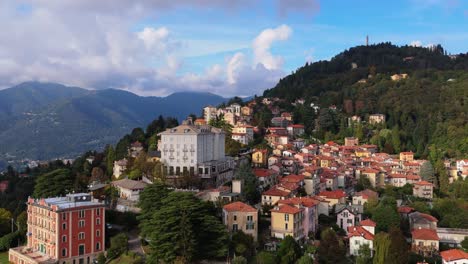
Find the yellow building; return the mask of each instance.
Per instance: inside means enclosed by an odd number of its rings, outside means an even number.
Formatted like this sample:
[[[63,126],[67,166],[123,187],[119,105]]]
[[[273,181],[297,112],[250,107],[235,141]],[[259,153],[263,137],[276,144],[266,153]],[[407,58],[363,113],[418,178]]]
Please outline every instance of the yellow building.
[[[378,183],[377,178],[379,171],[371,168],[366,168],[362,170],[361,173],[360,177],[364,177],[368,179],[369,179],[370,183],[371,183],[372,187],[376,187],[377,183]]]
[[[259,150],[255,150],[252,154],[252,161],[255,167],[262,167],[267,165],[268,154],[268,150],[266,149],[257,149]]]
[[[251,206],[241,202],[235,202],[225,205],[223,208],[223,222],[227,227],[230,232],[235,232],[239,230],[243,231],[246,234],[251,235],[254,239],[254,241],[257,241],[258,233],[258,211]]]
[[[271,236],[282,239],[287,236],[291,236],[297,240],[301,239],[305,236],[303,226],[302,224],[304,215],[304,208],[299,208],[286,204],[278,206],[271,210]]]
[[[401,152],[400,155],[400,161],[413,161],[414,159],[414,153],[410,151],[411,152]]]

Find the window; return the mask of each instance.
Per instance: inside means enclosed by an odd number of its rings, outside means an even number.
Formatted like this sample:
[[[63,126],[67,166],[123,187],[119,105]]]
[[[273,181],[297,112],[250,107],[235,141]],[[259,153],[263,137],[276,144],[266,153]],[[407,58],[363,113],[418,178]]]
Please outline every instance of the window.
[[[285,230],[288,230],[288,223],[285,223]]]
[[[62,213],[62,220],[66,220],[67,216],[66,218],[66,213]]]
[[[97,218],[96,221],[96,225],[100,225],[100,218]]]
[[[99,216],[100,214],[100,210],[98,207],[96,210],[96,215]]]
[[[66,242],[66,240],[67,240],[65,235],[63,236],[62,237],[62,242]]]
[[[84,220],[80,220],[79,223],[79,227],[84,227],[85,225],[85,221]]]
[[[233,218],[234,221],[237,221],[237,215],[234,215]]]
[[[84,255],[85,253],[85,248],[84,244],[80,244],[78,249],[79,255]]]
[[[79,213],[79,218],[84,218],[85,216],[85,211],[84,210],[80,210]]]
[[[352,224],[352,219],[348,219],[347,222],[348,224]]]
[[[233,224],[232,230],[235,232],[238,231],[238,225],[237,224]]]
[[[80,240],[83,240],[85,237],[85,233],[84,232],[80,232],[78,236],[79,241]]]
[[[96,237],[100,237],[100,230],[96,230]]]
[[[66,228],[66,223],[63,223],[62,225],[62,229],[65,230]]]
[[[252,222],[253,220],[253,216],[249,215],[247,217],[247,221]]]
[[[96,250],[100,250],[100,243],[98,243],[100,242],[96,243]]]
[[[66,257],[67,253],[66,248],[63,248],[62,251],[62,257]]]
[[[285,221],[289,221],[289,214],[285,214]]]

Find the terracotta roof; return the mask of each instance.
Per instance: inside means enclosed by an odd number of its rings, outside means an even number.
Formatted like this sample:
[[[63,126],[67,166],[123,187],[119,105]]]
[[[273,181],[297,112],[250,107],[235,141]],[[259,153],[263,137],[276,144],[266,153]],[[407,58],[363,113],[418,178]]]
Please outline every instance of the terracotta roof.
[[[285,196],[289,195],[289,192],[277,189],[278,188],[274,187],[262,193],[262,195],[277,196]]]
[[[257,177],[269,177],[273,175],[277,174],[277,172],[273,170],[268,169],[264,169],[258,168],[256,169],[254,169],[253,172]]]
[[[361,196],[365,199],[373,198],[376,199],[378,198],[378,193],[369,189],[365,189],[365,190],[355,193],[354,196]]]
[[[446,261],[452,261],[465,259],[468,260],[468,253],[465,252],[459,249],[451,249],[449,250],[448,250],[440,252],[441,257]]]
[[[374,239],[374,235],[367,230],[361,226],[349,226],[347,229],[349,238],[358,236],[361,237],[362,237],[367,240],[372,240]]]
[[[414,155],[414,153],[410,151],[411,152],[402,152],[399,154],[408,155]]]
[[[305,207],[311,207],[315,206],[321,202],[318,201],[310,197],[293,197],[287,199],[278,201],[278,204],[300,205],[302,205]]]
[[[414,211],[414,208],[406,206],[405,206],[398,207],[398,213],[403,213],[407,214]]]
[[[439,238],[436,231],[432,229],[426,229],[420,228],[422,229],[416,229],[411,232],[413,240],[415,239],[422,240],[439,240]]]
[[[242,202],[234,202],[224,206],[223,209],[229,212],[257,212],[257,209],[256,209],[249,205]]]
[[[376,227],[376,223],[370,219],[367,219],[360,222],[361,227],[362,226],[367,226]]]
[[[347,196],[346,195],[343,190],[335,190],[333,191],[324,191],[318,194],[318,196],[320,196],[332,199],[339,199]]]
[[[416,185],[421,185],[430,186],[434,185],[432,183],[425,181],[421,181],[413,183]]]
[[[365,168],[360,172],[365,173],[379,173],[379,170],[378,170],[371,168]]]
[[[298,183],[304,180],[304,175],[298,175],[293,174],[286,176],[281,179],[280,181],[283,182],[287,182]]]
[[[298,124],[291,124],[293,125],[288,125],[288,127],[297,128],[304,128],[304,125]]]
[[[297,207],[286,204],[285,204],[271,210],[271,212],[285,213],[290,214],[295,214],[300,212],[304,210],[303,208],[297,208]]]
[[[422,213],[420,213],[420,216],[424,218],[429,221],[434,222],[438,222],[438,219],[428,214]]]

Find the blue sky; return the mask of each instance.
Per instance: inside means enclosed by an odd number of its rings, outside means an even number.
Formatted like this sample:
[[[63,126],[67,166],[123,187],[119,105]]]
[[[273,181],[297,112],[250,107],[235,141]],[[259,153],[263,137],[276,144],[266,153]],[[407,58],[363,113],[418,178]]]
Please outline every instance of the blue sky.
[[[164,95],[183,90],[208,91],[228,96],[237,95],[248,96],[274,86],[279,79],[309,61],[329,59],[347,48],[365,43],[365,36],[369,35],[370,43],[391,42],[400,45],[410,44],[424,46],[440,43],[451,54],[468,52],[468,0],[410,0],[376,1],[355,0],[351,1],[287,0],[139,0],[135,1],[117,0],[91,0],[69,1],[47,0],[0,1],[0,21],[5,26],[0,35],[0,87],[4,88],[28,80],[50,81],[96,89],[112,87],[127,90],[144,95]]]

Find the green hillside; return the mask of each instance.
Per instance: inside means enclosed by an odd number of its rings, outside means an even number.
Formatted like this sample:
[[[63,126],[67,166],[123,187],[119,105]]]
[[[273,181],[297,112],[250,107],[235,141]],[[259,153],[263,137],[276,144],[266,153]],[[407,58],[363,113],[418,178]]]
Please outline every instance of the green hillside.
[[[296,121],[304,123],[311,130],[315,128],[315,136],[322,139],[342,140],[345,136],[360,135],[363,141],[378,144],[382,150],[390,152],[411,150],[421,157],[428,157],[435,160],[441,157],[465,157],[468,152],[468,55],[448,56],[440,45],[431,49],[406,46],[400,47],[387,43],[375,45],[355,47],[337,55],[329,61],[321,61],[303,66],[294,73],[284,78],[272,89],[265,91],[264,96],[286,98],[280,105],[296,114]],[[366,122],[369,114],[384,113],[387,121],[385,125],[376,127],[367,125],[348,127],[346,118],[357,114]],[[310,123],[312,113],[305,107],[295,107],[290,104],[299,98],[304,98],[308,104],[312,102],[322,107],[318,115],[318,128]],[[398,81],[392,81],[390,76],[397,73],[407,73],[409,78]],[[337,113],[327,108],[331,105],[336,105],[338,109]]]

